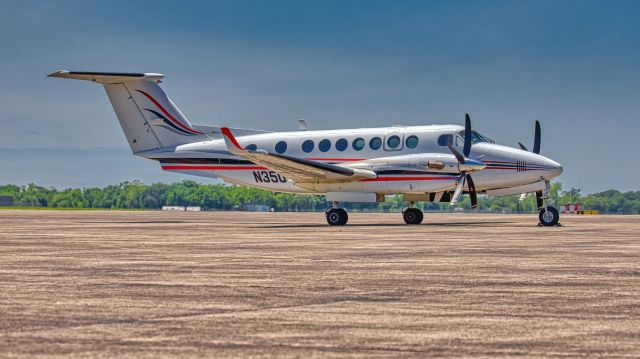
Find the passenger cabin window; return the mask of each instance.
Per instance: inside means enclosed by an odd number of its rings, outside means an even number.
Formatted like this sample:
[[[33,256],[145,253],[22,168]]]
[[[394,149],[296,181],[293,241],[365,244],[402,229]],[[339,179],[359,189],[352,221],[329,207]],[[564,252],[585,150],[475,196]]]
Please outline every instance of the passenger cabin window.
[[[365,140],[362,138],[357,138],[353,140],[352,145],[353,149],[357,151],[361,151],[365,146]]]
[[[346,139],[342,138],[338,140],[337,140],[335,144],[335,148],[339,151],[341,152],[346,150],[348,146],[348,142]]]
[[[369,142],[369,147],[373,150],[378,150],[382,145],[382,141],[380,137],[373,137]]]
[[[280,154],[284,153],[286,151],[287,147],[287,143],[284,141],[280,141],[276,144],[275,148],[276,152]]]
[[[313,151],[314,147],[314,142],[311,140],[307,140],[303,142],[302,146],[302,150],[306,153]]]
[[[453,145],[453,135],[449,134],[444,134],[438,137],[438,145],[443,146]]]
[[[255,144],[250,144],[246,146],[245,145],[245,149],[251,151],[256,151],[257,149],[257,145]]]
[[[418,136],[412,135],[408,137],[407,138],[405,141],[406,146],[411,149],[416,148],[419,142]]]
[[[396,148],[400,145],[401,141],[399,137],[397,135],[393,135],[387,138],[387,147],[392,149]]]
[[[326,152],[330,150],[331,146],[331,141],[327,139],[324,139],[320,141],[318,147],[321,152]]]

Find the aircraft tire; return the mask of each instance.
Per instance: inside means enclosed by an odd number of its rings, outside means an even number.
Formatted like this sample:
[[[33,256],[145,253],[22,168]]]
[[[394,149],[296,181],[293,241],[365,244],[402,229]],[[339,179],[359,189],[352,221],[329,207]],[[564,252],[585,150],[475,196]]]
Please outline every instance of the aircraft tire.
[[[416,208],[407,208],[403,213],[403,218],[406,224],[415,225],[421,224],[423,220],[423,212],[420,210]]]
[[[328,224],[333,226],[336,225],[344,225],[347,223],[348,219],[348,215],[346,211],[344,209],[340,208],[332,208],[326,212],[326,216],[327,222]]]
[[[540,223],[544,226],[556,226],[559,220],[559,212],[554,207],[548,206],[547,206],[545,212],[545,208],[542,208],[539,213],[539,219]]]

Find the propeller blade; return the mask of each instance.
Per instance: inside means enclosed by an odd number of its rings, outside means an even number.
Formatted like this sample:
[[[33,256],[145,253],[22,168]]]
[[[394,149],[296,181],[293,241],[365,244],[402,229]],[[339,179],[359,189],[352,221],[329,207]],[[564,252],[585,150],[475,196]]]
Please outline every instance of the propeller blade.
[[[472,209],[475,209],[477,206],[477,195],[475,185],[471,177],[472,176],[468,174],[467,173],[466,178],[468,182],[468,186]]]
[[[458,202],[460,198],[464,188],[466,176],[465,175],[461,175],[459,179],[454,193],[450,202],[450,204],[454,204]]]
[[[465,134],[463,152],[464,156],[467,157],[469,156],[471,148],[472,135],[471,130],[471,122],[469,114],[465,114]]]
[[[537,191],[536,194],[537,208],[540,209],[544,206],[543,199],[543,195],[542,191]]]
[[[448,146],[450,150],[454,155],[459,163],[464,164],[465,162],[465,157],[451,145],[448,145]]]
[[[533,153],[539,154],[540,153],[541,135],[541,129],[539,121],[536,120],[535,126],[534,145],[533,149]]]
[[[518,142],[518,144],[522,150],[527,151],[529,150],[524,146],[526,145],[524,145],[520,142]]]

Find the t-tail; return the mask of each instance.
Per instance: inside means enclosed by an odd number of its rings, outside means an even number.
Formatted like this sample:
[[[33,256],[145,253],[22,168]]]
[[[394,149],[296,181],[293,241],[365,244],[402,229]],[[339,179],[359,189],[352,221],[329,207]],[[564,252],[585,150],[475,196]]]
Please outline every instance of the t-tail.
[[[193,126],[169,98],[159,85],[165,75],[152,73],[118,73],[57,71],[47,76],[63,78],[92,81],[103,85],[133,153],[137,154],[162,148],[169,148],[188,143],[209,139],[201,126]]]

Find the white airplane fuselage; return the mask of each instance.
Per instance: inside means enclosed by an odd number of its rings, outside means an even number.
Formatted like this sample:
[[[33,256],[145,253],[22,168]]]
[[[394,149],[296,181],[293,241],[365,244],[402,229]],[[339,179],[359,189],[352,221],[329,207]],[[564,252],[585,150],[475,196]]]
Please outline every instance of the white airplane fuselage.
[[[335,130],[276,132],[237,137],[238,142],[245,147],[250,146],[270,152],[276,152],[276,144],[282,141],[286,144],[284,155],[335,164],[347,164],[351,167],[371,169],[378,174],[378,178],[339,183],[315,183],[299,185],[282,175],[233,155],[228,152],[223,139],[216,139],[177,146],[173,152],[139,153],[144,157],[159,160],[163,170],[192,175],[219,178],[228,182],[275,191],[296,193],[359,192],[372,192],[383,194],[411,193],[420,194],[447,191],[454,189],[459,174],[455,157],[450,154],[447,146],[437,143],[441,136],[450,136],[453,146],[462,150],[463,139],[460,135],[465,127],[454,125],[433,125],[429,126],[397,126],[382,128],[367,128]],[[515,187],[552,179],[562,172],[560,164],[541,155],[518,149],[487,142],[476,142],[470,156],[487,164],[485,169],[473,174],[477,191]],[[446,165],[444,169],[428,168],[427,161],[441,159]],[[387,144],[391,136],[398,136],[399,144],[393,148]],[[408,137],[417,137],[417,144],[411,148],[407,145]],[[304,141],[312,141],[314,147],[306,152],[303,148]],[[374,138],[380,139],[380,147],[370,145]],[[319,148],[321,141],[329,142],[328,148]],[[360,140],[364,140],[364,147],[359,149]]]

